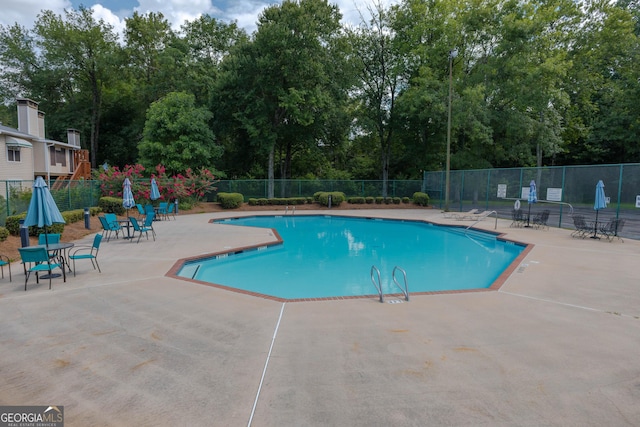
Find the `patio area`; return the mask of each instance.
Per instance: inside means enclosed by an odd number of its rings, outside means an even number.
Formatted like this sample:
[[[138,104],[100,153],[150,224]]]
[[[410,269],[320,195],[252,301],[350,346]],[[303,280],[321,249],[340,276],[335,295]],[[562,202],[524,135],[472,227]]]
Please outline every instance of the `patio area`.
[[[621,426],[640,425],[640,287],[638,268],[640,241],[624,238],[624,242],[571,238],[572,229],[510,228],[511,220],[487,218],[474,226],[503,233],[507,238],[535,245],[498,291],[411,296],[411,302],[381,305],[376,298],[284,303],[167,277],[178,259],[274,241],[270,231],[208,223],[211,218],[246,215],[252,212],[178,215],[175,221],[154,222],[157,241],[142,239],[139,244],[121,239],[103,242],[99,256],[101,275],[88,262],[78,266],[77,276],[55,281],[50,291],[47,282],[31,280],[25,293],[21,265],[13,264],[13,282],[0,279],[0,349],[0,405],[64,405],[66,426],[194,425],[211,426]],[[335,211],[335,215],[417,219],[468,226],[471,222],[445,218],[439,210],[379,210]],[[92,234],[75,244],[91,244]]]

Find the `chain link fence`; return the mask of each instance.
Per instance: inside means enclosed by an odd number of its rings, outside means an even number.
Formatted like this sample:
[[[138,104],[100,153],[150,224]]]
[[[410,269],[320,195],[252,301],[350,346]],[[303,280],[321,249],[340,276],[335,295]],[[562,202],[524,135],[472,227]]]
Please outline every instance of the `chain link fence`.
[[[612,218],[625,218],[625,223],[619,235],[634,239],[640,239],[640,164],[620,164],[614,165],[549,167],[472,170],[458,170],[450,172],[450,195],[449,206],[450,210],[463,212],[471,209],[492,210],[498,212],[499,217],[509,219],[516,201],[520,201],[523,210],[531,210],[531,216],[545,209],[552,211],[548,222],[549,226],[574,229],[572,214],[584,215],[587,220],[595,220],[595,212],[594,208],[596,183],[601,179],[605,185],[605,193],[609,202],[607,208],[599,211],[598,222],[607,221]],[[424,172],[424,191],[430,195],[432,205],[443,209],[445,204],[444,198],[445,172]],[[538,202],[529,206],[527,200],[529,185],[532,180],[536,182]]]
[[[516,200],[533,215],[544,209],[551,210],[548,226],[574,229],[572,214],[583,214],[588,220],[595,218],[594,204],[596,183],[600,180],[604,182],[606,195],[609,200],[608,206],[599,212],[599,221],[606,221],[611,218],[625,218],[625,224],[619,235],[640,240],[640,201],[640,164],[620,164],[614,165],[468,170],[450,171],[450,210],[462,212],[475,209],[496,211],[501,218],[510,219]],[[342,191],[348,196],[377,197],[382,196],[383,180],[295,180],[274,180],[274,193],[275,197],[310,197],[318,191]],[[444,199],[445,171],[424,172],[423,180],[389,180],[387,187],[387,197],[412,197],[414,193],[420,191],[429,194],[433,207],[444,209]],[[99,181],[70,181],[61,185],[59,189],[51,188],[52,195],[61,211],[97,206],[100,195]],[[30,200],[32,181],[0,181],[0,226],[5,224],[6,216],[26,212]],[[268,198],[268,180],[223,180],[216,183],[217,191],[205,195],[204,200],[215,201],[217,192],[235,192],[243,194],[244,198]],[[538,202],[531,206],[527,205],[526,193],[532,180],[536,181]]]

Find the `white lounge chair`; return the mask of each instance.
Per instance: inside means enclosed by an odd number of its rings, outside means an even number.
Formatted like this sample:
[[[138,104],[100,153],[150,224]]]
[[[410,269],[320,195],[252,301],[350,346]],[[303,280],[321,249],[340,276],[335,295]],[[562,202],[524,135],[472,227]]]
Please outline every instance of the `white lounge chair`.
[[[466,216],[471,215],[478,213],[478,209],[472,209],[467,212],[443,212],[444,218],[462,219]]]
[[[461,220],[470,220],[477,221],[482,220],[490,215],[490,214],[494,212],[492,211],[487,210],[479,213],[467,214],[461,215],[458,217],[456,217],[456,219]]]

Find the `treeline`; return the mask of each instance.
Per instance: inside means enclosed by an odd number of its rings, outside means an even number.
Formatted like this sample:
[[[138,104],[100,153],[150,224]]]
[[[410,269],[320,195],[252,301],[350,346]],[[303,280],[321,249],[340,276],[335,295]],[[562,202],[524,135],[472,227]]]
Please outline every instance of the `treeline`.
[[[253,33],[205,15],[174,32],[161,13],[133,14],[121,35],[86,8],[68,9],[63,16],[42,10],[32,28],[0,26],[0,122],[16,127],[15,97],[27,97],[37,101],[46,113],[47,137],[64,141],[67,127],[80,130],[94,167],[105,162],[120,166],[137,163],[150,167],[163,163],[169,174],[207,166],[227,178],[409,179],[421,177],[421,171],[444,169],[448,132],[450,128],[451,169],[640,162],[640,51],[638,42],[640,10],[637,2],[550,0],[405,0],[387,9],[373,2],[359,26],[343,26],[339,9],[325,0],[284,1],[264,9]]]

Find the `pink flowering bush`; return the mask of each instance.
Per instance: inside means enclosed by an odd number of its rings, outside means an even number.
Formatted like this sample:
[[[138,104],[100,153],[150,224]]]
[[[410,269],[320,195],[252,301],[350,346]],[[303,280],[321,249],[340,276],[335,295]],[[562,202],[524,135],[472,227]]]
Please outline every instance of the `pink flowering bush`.
[[[212,172],[205,168],[195,172],[189,168],[183,174],[179,174],[169,177],[166,173],[164,166],[160,165],[156,166],[150,177],[146,176],[144,167],[139,164],[134,165],[127,165],[121,170],[117,165],[95,173],[95,179],[100,181],[101,196],[123,197],[123,185],[125,178],[129,178],[132,186],[132,192],[137,203],[145,203],[150,200],[151,186],[151,179],[155,177],[162,200],[169,201],[176,199],[191,199],[199,202],[208,192],[217,190],[214,185],[217,181]]]

